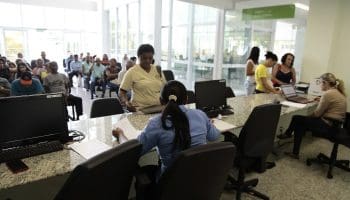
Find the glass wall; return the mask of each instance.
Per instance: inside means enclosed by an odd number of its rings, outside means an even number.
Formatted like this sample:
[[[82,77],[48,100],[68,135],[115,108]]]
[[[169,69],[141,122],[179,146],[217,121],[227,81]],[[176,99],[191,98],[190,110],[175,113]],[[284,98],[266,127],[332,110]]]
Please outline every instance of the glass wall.
[[[155,27],[156,16],[154,16],[155,10],[155,0],[130,0],[130,2],[118,6],[117,37],[117,50],[121,57],[123,52],[134,53],[138,45],[142,43],[160,44],[161,50],[161,65],[163,69],[169,69],[173,71],[176,79],[182,81],[189,88],[193,88],[194,82],[202,80],[219,79],[223,78],[227,80],[227,84],[233,88],[238,95],[244,94],[245,68],[245,64],[251,48],[256,45],[261,49],[260,60],[263,61],[266,51],[272,51],[276,53],[279,58],[286,52],[296,52],[295,47],[302,47],[295,38],[304,38],[299,34],[304,34],[303,29],[306,25],[299,23],[300,19],[276,20],[261,20],[245,21],[241,19],[242,14],[242,10],[231,10],[225,11],[223,20],[220,14],[224,11],[215,8],[193,4],[177,0],[162,0],[161,16],[161,27]],[[161,31],[161,38],[154,38],[154,31]],[[139,13],[134,12],[130,15],[130,10],[134,11],[139,9]],[[140,29],[139,35],[134,31]],[[219,43],[222,47],[216,49]],[[122,24],[127,21],[128,25]],[[295,58],[301,60],[300,56]],[[127,14],[127,20],[124,18]]]
[[[99,50],[101,46],[96,39],[102,30],[97,22],[98,16],[97,11],[87,10],[58,8],[39,5],[32,5],[13,3],[6,3],[0,2],[0,30],[4,31],[0,36],[0,54],[7,57],[12,61],[15,61],[18,52],[23,52],[25,60],[29,61],[40,57],[40,52],[45,50],[48,59],[57,61],[60,67],[62,64],[62,60],[67,56],[67,52],[78,54],[82,52],[91,52],[91,54],[100,54]],[[64,71],[61,67],[60,71]]]

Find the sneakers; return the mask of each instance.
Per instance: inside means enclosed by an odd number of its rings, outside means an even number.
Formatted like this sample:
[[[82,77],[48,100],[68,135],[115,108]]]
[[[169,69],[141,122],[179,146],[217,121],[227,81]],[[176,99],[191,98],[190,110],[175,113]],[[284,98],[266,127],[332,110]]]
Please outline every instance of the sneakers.
[[[291,152],[285,152],[283,153],[291,158],[295,159],[299,159],[299,155],[295,154]]]
[[[277,135],[277,138],[282,139],[287,139],[292,137],[292,135],[288,135],[284,133],[284,134]]]

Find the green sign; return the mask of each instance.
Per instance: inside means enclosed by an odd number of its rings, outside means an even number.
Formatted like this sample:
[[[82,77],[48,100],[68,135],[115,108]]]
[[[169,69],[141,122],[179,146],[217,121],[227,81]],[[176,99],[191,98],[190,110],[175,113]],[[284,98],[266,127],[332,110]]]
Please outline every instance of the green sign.
[[[289,5],[283,5],[277,6],[263,7],[257,8],[243,9],[242,12],[242,19],[245,20],[254,20],[273,19],[293,18],[294,18],[295,12],[295,7],[294,3]]]

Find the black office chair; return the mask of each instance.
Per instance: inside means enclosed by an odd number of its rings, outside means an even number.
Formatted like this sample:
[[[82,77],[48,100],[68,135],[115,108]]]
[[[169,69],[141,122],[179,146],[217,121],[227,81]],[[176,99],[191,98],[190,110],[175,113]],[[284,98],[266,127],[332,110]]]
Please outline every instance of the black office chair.
[[[337,156],[338,148],[339,144],[341,144],[349,148],[350,148],[350,113],[348,112],[347,111],[345,120],[342,129],[340,124],[339,127],[334,127],[334,138],[328,138],[330,141],[334,143],[330,157],[326,156],[325,154],[321,153],[315,158],[308,158],[306,162],[309,167],[312,163],[325,164],[329,165],[328,171],[327,174],[327,178],[333,178],[332,170],[334,166],[350,172],[349,164],[350,162],[349,160],[337,160]]]
[[[226,86],[225,91],[225,97],[228,98],[235,97],[235,93],[234,92],[230,86]]]
[[[138,165],[137,164],[141,153],[142,145],[136,140],[131,140],[100,154],[77,166],[70,175],[61,189],[56,196],[54,200],[77,200],[75,199],[93,200],[106,199],[104,200],[128,199],[129,191],[132,180]]]
[[[188,96],[187,104],[195,103],[196,102],[195,99],[195,93],[193,91],[189,90],[187,90],[187,98]]]
[[[227,175],[233,163],[235,154],[235,148],[232,143],[224,142],[219,142],[199,146],[186,150],[180,153],[172,165],[172,166],[167,169],[161,177],[157,185],[157,197],[153,199],[166,200],[219,200],[225,184]]]
[[[174,75],[172,71],[170,70],[163,70],[163,73],[167,81],[174,80]]]
[[[235,199],[240,200],[242,192],[250,194],[263,199],[270,199],[267,196],[253,189],[258,183],[258,179],[256,179],[245,181],[245,173],[253,168],[259,172],[264,172],[266,168],[266,157],[272,152],[276,130],[280,118],[281,106],[280,104],[266,104],[255,107],[254,109],[245,123],[240,133],[237,143],[237,158],[235,161],[235,166],[239,168],[238,179],[236,181],[233,177],[229,176],[228,179],[231,183],[230,188],[237,190]]]
[[[122,107],[118,98],[104,98],[102,99],[98,99],[94,100],[91,107],[90,118],[94,118],[99,117],[111,115],[120,114],[124,113],[124,111]]]

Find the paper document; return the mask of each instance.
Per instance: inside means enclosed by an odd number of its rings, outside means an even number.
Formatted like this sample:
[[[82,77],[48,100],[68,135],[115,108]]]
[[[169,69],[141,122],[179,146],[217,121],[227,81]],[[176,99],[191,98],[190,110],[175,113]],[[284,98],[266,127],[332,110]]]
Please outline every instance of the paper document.
[[[141,132],[141,131],[136,129],[130,122],[127,118],[123,118],[114,125],[115,128],[119,127],[120,128],[123,130],[124,136],[129,140],[134,139],[138,138],[137,137]]]
[[[214,123],[213,123],[216,128],[221,132],[224,132],[235,128],[236,126],[221,120],[217,119],[213,119]]]
[[[96,139],[92,139],[94,140],[90,140],[83,142],[76,142],[68,146],[70,147],[76,152],[82,156],[87,159],[89,159],[101,153],[110,149],[111,147],[108,145]]]
[[[287,106],[299,108],[303,108],[308,104],[294,103],[296,102],[286,101],[282,101],[281,104]]]

